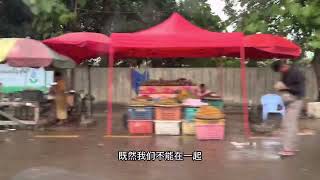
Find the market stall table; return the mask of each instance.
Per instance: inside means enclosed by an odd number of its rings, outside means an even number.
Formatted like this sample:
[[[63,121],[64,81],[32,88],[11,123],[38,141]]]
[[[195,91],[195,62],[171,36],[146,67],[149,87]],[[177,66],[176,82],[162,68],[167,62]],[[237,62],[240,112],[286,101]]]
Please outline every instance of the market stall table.
[[[9,120],[6,120],[0,119],[0,125],[35,125],[39,124],[40,109],[39,104],[40,103],[34,102],[20,102],[4,101],[0,101],[0,116],[2,116],[8,119]],[[4,107],[15,107],[13,108],[20,107],[24,107],[22,106],[31,107],[32,107],[34,111],[34,116],[32,121],[24,120],[16,118],[8,113],[2,110]]]

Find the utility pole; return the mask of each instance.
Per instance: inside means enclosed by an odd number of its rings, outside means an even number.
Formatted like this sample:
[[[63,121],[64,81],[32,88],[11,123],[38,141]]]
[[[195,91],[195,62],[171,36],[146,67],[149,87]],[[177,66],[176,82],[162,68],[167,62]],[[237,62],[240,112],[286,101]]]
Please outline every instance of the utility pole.
[[[76,16],[77,14],[78,4],[78,0],[74,0],[74,12]]]

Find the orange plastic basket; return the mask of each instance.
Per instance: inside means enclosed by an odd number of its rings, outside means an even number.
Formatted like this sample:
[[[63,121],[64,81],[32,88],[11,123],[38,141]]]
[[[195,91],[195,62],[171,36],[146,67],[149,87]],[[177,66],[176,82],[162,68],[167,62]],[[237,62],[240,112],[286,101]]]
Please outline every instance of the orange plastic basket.
[[[156,107],[155,110],[155,119],[158,120],[181,120],[181,107]]]

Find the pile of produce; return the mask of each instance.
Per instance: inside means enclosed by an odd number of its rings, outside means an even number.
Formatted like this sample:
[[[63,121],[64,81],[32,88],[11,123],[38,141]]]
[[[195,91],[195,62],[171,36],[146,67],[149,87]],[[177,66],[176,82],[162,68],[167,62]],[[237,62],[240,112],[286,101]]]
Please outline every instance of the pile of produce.
[[[192,98],[196,98],[192,93],[186,90],[181,90],[179,93],[178,91],[177,100],[181,103],[188,99]]]
[[[195,119],[195,121],[196,125],[200,125],[213,124],[217,124],[224,125],[225,123],[225,119]]]
[[[204,106],[200,107],[197,113],[196,118],[201,119],[223,119],[225,117],[224,113],[220,110],[212,106]]]
[[[177,99],[173,98],[163,98],[165,99],[161,99],[156,105],[165,106],[178,106],[181,104],[179,103],[178,103]]]
[[[153,100],[147,97],[138,97],[133,99],[132,99],[130,103],[129,102],[129,106],[153,106],[154,104],[154,102],[152,101]]]
[[[165,80],[159,79],[161,80],[150,80],[146,82],[143,83],[142,86],[193,86],[196,84],[193,84],[191,80],[189,80],[181,78],[182,79],[174,80]]]
[[[196,125],[205,125],[214,124],[225,125],[225,116],[223,112],[222,112],[218,109],[214,107],[210,106],[203,106],[201,107],[200,107],[196,115],[196,117],[195,121]]]

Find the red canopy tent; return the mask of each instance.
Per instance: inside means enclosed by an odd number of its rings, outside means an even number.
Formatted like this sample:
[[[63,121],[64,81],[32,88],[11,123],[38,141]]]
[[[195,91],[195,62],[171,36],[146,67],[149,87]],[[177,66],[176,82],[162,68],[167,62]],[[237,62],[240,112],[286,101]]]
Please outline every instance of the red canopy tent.
[[[111,35],[112,47],[116,58],[164,58],[187,57],[193,58],[196,57],[216,57],[234,55],[239,56],[239,47],[243,45],[242,41],[243,37],[243,33],[223,33],[211,32],[200,28],[190,23],[180,15],[175,12],[171,17],[160,24],[143,31],[132,33],[114,33]]]
[[[249,35],[245,37],[244,41],[246,57],[254,59],[261,59],[282,58],[280,59],[287,58],[296,58],[300,57],[302,51],[300,47],[292,42],[283,37],[278,36],[269,34],[257,34],[253,35]]]
[[[79,64],[86,60],[100,56],[107,55],[109,45],[110,41],[109,37],[103,34],[90,32],[76,32],[74,33],[69,33],[56,37],[44,40],[43,43],[50,47],[56,51],[75,60]]]
[[[85,59],[95,57],[109,53],[108,98],[108,109],[107,130],[108,134],[112,134],[112,93],[113,69],[114,59],[121,58],[168,58],[185,57],[189,58],[202,57],[217,57],[222,56],[237,57],[241,57],[241,71],[243,107],[244,117],[244,127],[247,136],[250,136],[248,117],[247,101],[245,54],[250,58],[256,59],[263,58],[295,58],[300,56],[301,52],[300,47],[281,37],[265,34],[252,35],[244,37],[242,33],[221,33],[211,32],[200,28],[192,24],[175,12],[171,17],[162,23],[146,30],[134,33],[115,33],[111,35],[111,44],[108,37],[102,34],[81,32],[82,33],[71,33],[44,41],[44,43],[61,53],[76,59],[79,64]]]
[[[121,58],[169,58],[184,57],[188,58],[203,57],[218,57],[222,56],[241,57],[241,64],[243,68],[241,72],[244,119],[244,124],[247,136],[250,136],[248,118],[247,99],[245,63],[244,60],[245,56],[244,43],[243,41],[244,37],[242,33],[223,33],[211,32],[200,28],[190,23],[180,15],[175,12],[171,17],[160,24],[146,30],[134,33],[113,33],[111,36],[111,42],[109,50],[108,92],[108,105],[107,132],[109,136],[112,132],[112,93],[113,87],[112,83],[113,79],[113,71],[114,59]]]

